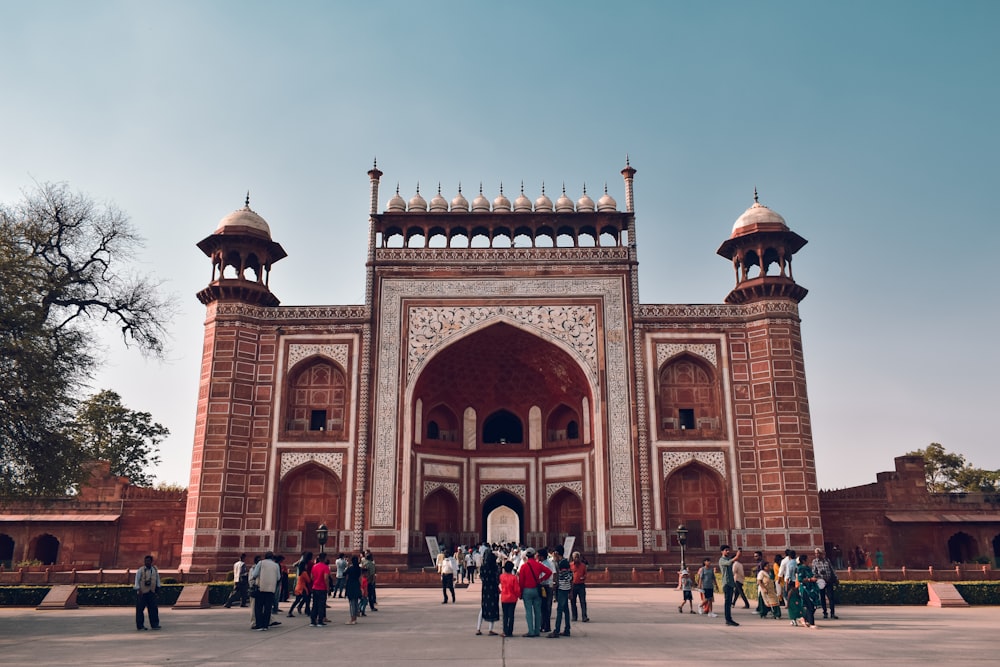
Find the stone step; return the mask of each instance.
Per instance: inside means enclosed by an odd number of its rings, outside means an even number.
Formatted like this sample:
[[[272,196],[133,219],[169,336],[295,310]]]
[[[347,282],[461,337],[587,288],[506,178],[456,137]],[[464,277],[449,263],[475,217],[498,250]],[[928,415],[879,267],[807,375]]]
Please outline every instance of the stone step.
[[[929,597],[928,606],[945,607],[964,607],[969,606],[954,585],[950,583],[940,582],[928,582],[928,593]]]
[[[77,609],[77,585],[53,585],[40,604],[36,609],[41,610],[64,609]]]

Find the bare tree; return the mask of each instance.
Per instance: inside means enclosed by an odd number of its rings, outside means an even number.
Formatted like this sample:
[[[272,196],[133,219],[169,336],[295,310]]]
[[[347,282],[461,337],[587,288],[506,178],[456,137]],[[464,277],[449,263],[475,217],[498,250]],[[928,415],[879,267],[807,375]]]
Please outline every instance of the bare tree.
[[[0,494],[10,495],[62,493],[80,478],[84,454],[66,432],[75,412],[77,398],[98,365],[93,328],[106,322],[119,328],[125,346],[136,346],[142,353],[162,358],[168,337],[165,327],[174,312],[174,299],[161,296],[161,285],[133,271],[130,262],[142,242],[124,213],[112,204],[98,205],[87,195],[71,192],[65,183],[46,183],[24,193],[22,201],[10,206],[0,204],[0,377]]]

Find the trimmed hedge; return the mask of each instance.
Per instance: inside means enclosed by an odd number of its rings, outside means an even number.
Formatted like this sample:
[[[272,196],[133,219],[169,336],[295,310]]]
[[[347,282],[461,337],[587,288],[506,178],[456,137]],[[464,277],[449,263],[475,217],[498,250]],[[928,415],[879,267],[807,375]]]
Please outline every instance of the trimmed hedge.
[[[127,585],[106,585],[78,585],[77,601],[80,606],[134,606],[136,599],[134,587]],[[0,586],[0,606],[38,606],[50,590],[50,586]],[[232,583],[213,582],[209,584],[209,603],[213,605],[223,605],[232,591]],[[184,585],[180,584],[164,584],[158,596],[158,603],[162,606],[171,606],[175,604]]]
[[[993,581],[987,582],[978,582],[956,583],[955,587],[965,600],[971,605],[1000,605],[1000,582]]]
[[[49,590],[51,586],[0,586],[0,605],[5,606],[30,606],[34,607],[40,604]]]
[[[876,605],[926,605],[929,600],[926,581],[879,582],[867,581],[842,581],[837,587],[835,592],[837,604]]]

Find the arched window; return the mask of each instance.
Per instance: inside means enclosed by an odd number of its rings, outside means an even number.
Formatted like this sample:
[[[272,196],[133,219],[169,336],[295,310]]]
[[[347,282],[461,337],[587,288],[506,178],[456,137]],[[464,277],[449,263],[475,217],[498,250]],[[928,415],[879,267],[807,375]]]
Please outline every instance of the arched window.
[[[427,439],[439,439],[440,435],[440,429],[438,423],[435,421],[430,421],[427,428]]]
[[[514,414],[506,410],[498,410],[485,419],[483,426],[483,442],[487,444],[523,444],[523,426],[521,420]]]
[[[578,423],[574,420],[572,420],[567,423],[566,431],[567,435],[567,439],[573,440],[579,438],[579,430]]]
[[[304,362],[295,368],[289,379],[286,403],[286,414],[285,427],[288,435],[341,439],[345,436],[346,394],[347,385],[344,372],[334,363],[321,357]]]
[[[719,398],[720,394],[717,378],[713,368],[706,362],[692,355],[683,354],[666,363],[660,371],[658,393],[658,424],[660,439],[718,439],[724,436],[722,413]]]

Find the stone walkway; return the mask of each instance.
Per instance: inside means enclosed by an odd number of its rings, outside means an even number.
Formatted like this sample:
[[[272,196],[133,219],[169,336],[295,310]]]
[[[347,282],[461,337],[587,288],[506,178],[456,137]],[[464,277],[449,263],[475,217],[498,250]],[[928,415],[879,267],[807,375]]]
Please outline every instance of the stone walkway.
[[[526,629],[522,606],[517,611],[514,639],[474,635],[479,599],[479,584],[458,592],[458,603],[443,605],[438,590],[385,588],[379,591],[379,612],[370,612],[355,626],[346,626],[346,600],[331,600],[330,627],[312,628],[305,617],[280,617],[281,624],[266,632],[250,632],[248,609],[161,610],[162,631],[136,632],[133,608],[81,608],[77,610],[37,611],[32,608],[0,608],[0,661],[5,667],[51,665],[166,665],[226,667],[230,665],[328,664],[467,666],[654,665],[677,662],[686,666],[730,663],[840,665],[875,663],[886,665],[936,664],[995,665],[1000,647],[1000,610],[996,607],[945,609],[926,607],[841,607],[838,621],[821,621],[818,629],[792,628],[787,621],[763,620],[740,606],[733,615],[741,627],[725,627],[723,619],[677,613],[681,593],[665,588],[601,588],[588,590],[590,623],[572,625],[572,638],[521,638]]]

